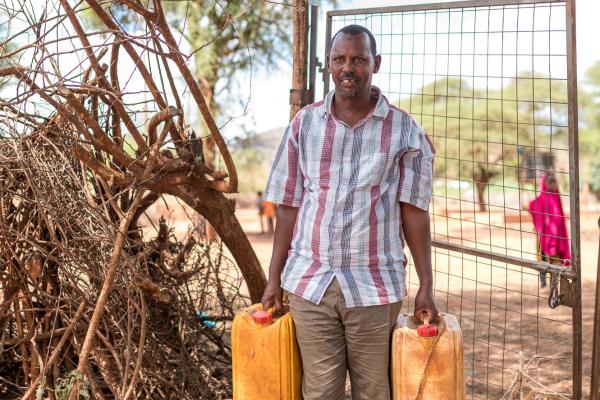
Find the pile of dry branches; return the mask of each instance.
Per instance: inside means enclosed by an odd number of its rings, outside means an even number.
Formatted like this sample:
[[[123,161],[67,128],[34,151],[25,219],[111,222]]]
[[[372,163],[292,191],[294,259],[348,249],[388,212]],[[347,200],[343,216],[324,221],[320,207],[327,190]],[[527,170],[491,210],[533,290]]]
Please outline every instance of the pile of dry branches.
[[[159,0],[149,2],[148,7],[136,0],[118,2],[146,26],[144,35],[129,33],[98,0],[80,1],[74,9],[68,0],[60,0],[60,7],[50,14],[47,9],[36,21],[25,14],[30,41],[5,54],[0,73],[15,90],[14,97],[0,100],[0,329],[0,397],[32,399],[121,398],[211,399],[230,397],[230,350],[225,333],[235,309],[248,300],[239,293],[244,280],[251,300],[258,302],[266,281],[255,255],[234,214],[233,204],[223,193],[236,191],[237,177],[229,153],[201,92],[186,63],[187,59],[170,30]],[[175,196],[211,223],[223,241],[208,241],[194,229],[183,238],[176,238],[169,229],[169,221],[161,219],[153,231],[140,225],[140,218],[165,195]],[[189,94],[218,147],[227,171],[212,170],[205,164],[202,143],[188,127],[180,93]],[[119,80],[119,67],[127,58],[152,98],[148,102],[156,112],[140,123],[133,99]],[[82,11],[92,12],[106,27],[101,40],[85,30],[80,19]],[[60,67],[66,53],[78,62],[75,68]],[[238,266],[224,256],[221,242],[228,248]],[[13,18],[24,10],[4,9]]]

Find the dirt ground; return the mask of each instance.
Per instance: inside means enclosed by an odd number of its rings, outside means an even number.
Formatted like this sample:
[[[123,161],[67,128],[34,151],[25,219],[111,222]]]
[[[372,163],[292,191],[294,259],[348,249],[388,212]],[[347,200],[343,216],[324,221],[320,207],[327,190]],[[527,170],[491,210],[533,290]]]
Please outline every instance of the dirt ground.
[[[546,384],[557,392],[571,392],[572,316],[571,309],[563,306],[551,311],[547,304],[549,289],[540,289],[538,274],[529,270],[474,258],[444,251],[435,251],[434,262],[436,273],[436,300],[440,308],[459,316],[465,342],[465,371],[468,386],[467,398],[497,399],[510,384],[512,376],[511,367],[519,360],[521,351],[527,361],[529,354],[542,354],[551,358],[534,372],[539,374],[537,380]],[[587,397],[590,383],[594,305],[598,250],[598,211],[592,210],[581,215],[583,356],[583,387]],[[511,249],[527,254],[535,245],[535,238],[519,232],[529,230],[529,221],[507,223],[508,232],[502,227],[494,230],[493,226],[504,225],[490,220],[486,214],[474,216],[476,221],[485,218],[484,229],[491,225],[492,232],[481,233],[481,225],[473,224],[469,226],[467,221],[456,223],[451,212],[446,216],[435,217],[436,231],[451,238],[462,237],[467,246],[469,238],[484,242],[483,238],[489,237],[489,244],[495,247]],[[260,233],[259,221],[255,209],[240,209],[236,213],[250,239],[260,261],[267,273],[272,247],[272,235]],[[418,286],[415,273],[409,271],[408,285],[413,294]],[[409,300],[402,309],[405,314],[412,311]],[[450,226],[440,228],[445,223]]]
[[[520,361],[529,361],[534,353],[548,358],[538,367],[529,372],[535,379],[555,392],[563,393],[572,391],[572,308],[562,306],[552,311],[548,306],[549,288],[540,289],[538,272],[444,250],[434,250],[435,288],[436,303],[441,310],[454,314],[459,318],[464,339],[465,369],[468,399],[498,399],[510,385],[513,377],[513,366]],[[478,248],[534,259],[535,237],[531,232],[531,222],[512,215],[512,221],[503,220],[503,213],[472,214],[468,215],[450,210],[441,210],[434,207],[432,211],[434,229],[439,239],[462,243],[472,247],[475,242]],[[583,391],[589,397],[595,288],[597,272],[600,205],[582,208],[581,223],[582,277],[582,325]],[[259,221],[255,209],[241,208],[236,213],[267,275],[272,250],[272,234],[260,233]],[[409,268],[407,283],[410,298],[404,302],[402,313],[412,313],[411,297],[419,286],[414,270]],[[186,218],[181,218],[174,228],[176,235],[184,234],[188,229]]]

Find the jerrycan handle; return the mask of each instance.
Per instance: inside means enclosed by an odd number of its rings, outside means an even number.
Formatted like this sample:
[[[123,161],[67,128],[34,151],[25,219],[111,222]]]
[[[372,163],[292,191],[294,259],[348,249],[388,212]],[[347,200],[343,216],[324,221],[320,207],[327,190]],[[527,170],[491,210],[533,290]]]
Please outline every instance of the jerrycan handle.
[[[430,323],[429,319],[425,318],[424,320],[424,324],[417,327],[417,335],[421,337],[434,337],[438,335],[438,327],[435,325]]]

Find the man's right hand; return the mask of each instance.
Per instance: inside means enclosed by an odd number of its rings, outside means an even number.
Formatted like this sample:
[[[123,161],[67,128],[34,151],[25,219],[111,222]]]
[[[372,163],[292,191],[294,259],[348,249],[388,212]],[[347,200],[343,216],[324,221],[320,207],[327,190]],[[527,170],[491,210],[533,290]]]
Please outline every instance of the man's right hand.
[[[265,311],[273,307],[275,312],[279,312],[283,311],[283,291],[281,287],[281,278],[291,245],[292,238],[298,212],[298,208],[282,205],[277,208],[277,221],[274,235],[273,252],[269,269],[269,279],[261,301]]]
[[[280,282],[279,282],[274,279],[269,279],[261,300],[262,302],[263,310],[268,311],[271,307],[275,313],[283,311],[283,290],[280,286]]]

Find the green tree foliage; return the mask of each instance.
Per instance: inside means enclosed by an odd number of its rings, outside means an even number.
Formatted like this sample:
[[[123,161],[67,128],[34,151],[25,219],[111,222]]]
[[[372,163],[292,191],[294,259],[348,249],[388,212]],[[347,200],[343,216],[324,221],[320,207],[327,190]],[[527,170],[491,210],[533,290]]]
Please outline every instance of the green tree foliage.
[[[589,174],[589,179],[590,191],[595,193],[600,194],[600,153],[595,155],[595,159],[591,162]]]
[[[254,193],[260,190],[264,190],[265,183],[268,179],[269,167],[268,163],[265,159],[263,152],[256,148],[250,147],[242,147],[232,151],[232,157],[238,170],[240,171],[240,175],[245,179],[240,179],[239,188],[239,193]]]
[[[239,72],[248,70],[252,64],[270,68],[290,54],[291,36],[291,8],[262,1],[227,0],[216,3],[196,0],[187,2],[175,1],[165,2],[171,26],[180,32],[193,49],[201,49],[193,54],[197,79],[204,79],[210,91],[214,94],[218,84],[225,92],[232,87],[233,78],[239,78]],[[213,101],[213,106],[223,106],[227,104]]]
[[[205,95],[209,101],[209,107],[216,113],[234,100],[231,95],[235,95],[236,82],[243,84],[240,73],[247,73],[251,65],[273,68],[278,61],[289,58],[291,42],[291,7],[259,0],[224,0],[216,2],[209,2],[198,0],[164,0],[162,4],[171,28],[180,34],[192,52],[192,58],[196,77],[201,84]],[[129,32],[134,33],[145,27],[125,6],[116,2],[109,2],[105,6],[109,11]],[[88,27],[95,29],[104,29],[104,26],[91,11],[83,12]]]
[[[579,107],[579,123],[580,150],[582,157],[588,158],[597,154],[600,150],[600,60],[598,60],[587,70],[584,76],[583,84],[578,87]]]
[[[400,107],[410,111],[419,121],[432,140],[437,152],[434,173],[437,177],[473,181],[476,187],[481,211],[485,210],[484,190],[494,177],[503,177],[516,180],[523,154],[535,149],[566,148],[568,137],[568,115],[566,81],[521,74],[517,77],[506,81],[502,87],[494,88],[473,87],[468,81],[455,78],[443,78],[426,85],[414,95],[400,100]]]

